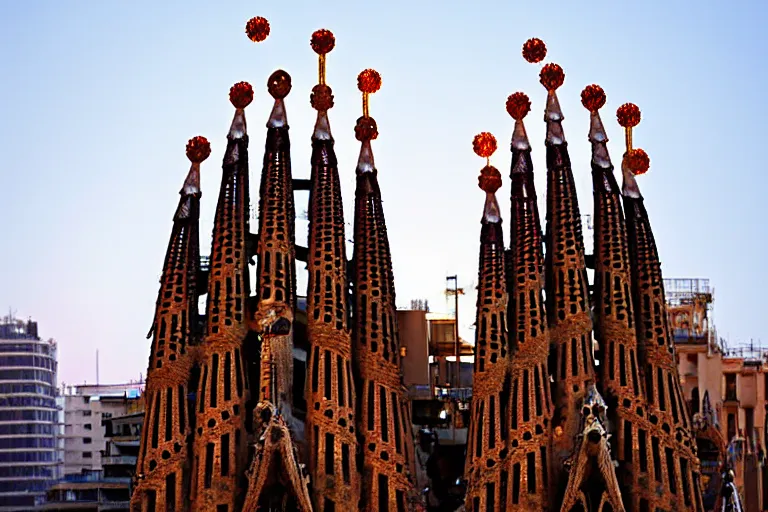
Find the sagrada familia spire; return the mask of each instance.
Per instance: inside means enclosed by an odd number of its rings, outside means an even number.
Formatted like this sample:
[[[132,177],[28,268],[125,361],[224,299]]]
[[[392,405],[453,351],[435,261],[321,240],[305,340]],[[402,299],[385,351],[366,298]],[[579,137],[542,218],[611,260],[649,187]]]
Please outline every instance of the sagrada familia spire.
[[[353,131],[361,147],[355,173],[354,254],[348,262],[340,173],[336,152],[328,113],[336,101],[326,79],[326,61],[337,40],[324,28],[313,33],[310,46],[319,57],[318,80],[309,98],[316,115],[308,180],[293,178],[287,104],[292,85],[289,74],[279,69],[269,76],[266,87],[272,99],[260,178],[257,233],[250,233],[249,146],[245,109],[254,99],[254,89],[245,81],[233,85],[228,96],[235,110],[227,138],[213,228],[209,269],[200,264],[200,165],[212,152],[207,139],[197,136],[186,145],[191,167],[180,193],[156,303],[146,391],[146,414],[131,505],[132,511],[343,511],[400,512],[424,509],[414,483],[415,461],[411,405],[403,385],[392,259],[372,143],[380,135],[368,104],[383,82],[378,72],[368,68],[357,76],[364,110]],[[496,196],[502,185],[501,173],[489,162],[498,145],[492,134],[483,131],[472,141],[475,152],[486,161],[478,182],[486,197],[481,220],[474,378],[466,461],[467,511],[656,512],[703,512],[697,457],[668,328],[660,263],[648,216],[635,177],[649,169],[648,154],[632,146],[632,130],[640,121],[640,109],[629,103],[619,108],[617,116],[626,133],[622,189],[615,179],[600,111],[607,99],[601,87],[592,84],[582,91],[582,104],[589,110],[595,233],[592,261],[585,253],[578,201],[557,92],[566,77],[561,67],[552,63],[541,66],[540,79],[547,92],[545,111],[547,179],[546,233],[542,226],[534,183],[533,150],[523,123],[532,103],[521,91],[507,98],[506,109],[514,120],[511,139],[509,249],[505,248],[501,211]],[[296,245],[294,189],[310,191],[308,248]],[[297,285],[297,260],[307,263],[306,341]],[[254,43],[266,40],[271,28],[263,17],[248,21],[245,32]],[[547,56],[544,42],[533,38],[522,47],[526,61],[539,64]],[[207,293],[205,315],[198,313],[198,299]],[[252,292],[250,265],[255,265],[255,286]],[[595,270],[592,290],[587,273],[590,266]]]
[[[500,217],[493,193],[501,187],[499,172],[490,166],[482,170],[481,187],[487,194],[485,214],[482,220],[474,391],[466,474],[468,482],[467,507],[473,511],[531,510],[616,512],[703,511],[697,459],[668,329],[660,265],[647,214],[634,177],[649,168],[647,153],[632,147],[631,128],[639,123],[640,111],[632,103],[621,106],[616,117],[626,129],[627,151],[623,160],[623,194],[616,181],[607,147],[608,139],[598,111],[607,101],[602,88],[593,84],[582,91],[582,103],[592,113],[589,133],[594,201],[594,287],[590,294],[580,214],[557,92],[566,77],[561,67],[552,63],[541,66],[540,80],[547,90],[545,114],[548,177],[546,229],[544,258],[529,143],[522,120],[531,107],[527,96],[517,92],[507,99],[507,110],[516,120],[512,138],[511,248],[504,252]],[[543,41],[531,38],[523,47],[523,55],[530,63],[542,62],[547,53]],[[474,139],[474,151],[487,158],[495,148],[495,139],[485,132]],[[486,328],[486,323],[502,328],[504,304],[508,307],[508,333]],[[506,280],[498,276],[501,267],[506,267]]]
[[[365,70],[357,80],[364,97],[364,112],[354,131],[362,146],[357,172],[354,261],[348,266],[339,173],[328,116],[334,100],[325,75],[326,57],[336,43],[330,30],[314,32],[310,45],[320,57],[319,82],[309,100],[318,113],[312,140],[310,183],[307,312],[309,352],[305,391],[294,389],[294,339],[297,307],[295,211],[286,100],[291,88],[291,76],[279,69],[268,78],[267,89],[275,101],[269,119],[259,191],[258,234],[249,233],[249,141],[244,110],[254,99],[253,89],[246,81],[234,85],[229,94],[236,111],[228,135],[213,231],[209,271],[201,270],[198,228],[200,205],[199,165],[211,153],[208,141],[200,136],[190,140],[186,151],[193,164],[181,193],[163,273],[155,318],[146,397],[148,410],[131,509],[144,512],[164,510],[206,510],[226,512],[245,510],[409,510],[414,503],[413,456],[410,409],[402,383],[391,258],[371,145],[379,132],[368,112],[368,95],[379,89],[382,80],[375,70]],[[252,42],[265,41],[271,29],[266,19],[258,17],[249,21],[245,29]],[[306,423],[294,412],[294,394],[306,396]],[[205,317],[198,315],[197,302],[205,282],[208,290]],[[256,291],[250,295],[249,262],[256,257]]]

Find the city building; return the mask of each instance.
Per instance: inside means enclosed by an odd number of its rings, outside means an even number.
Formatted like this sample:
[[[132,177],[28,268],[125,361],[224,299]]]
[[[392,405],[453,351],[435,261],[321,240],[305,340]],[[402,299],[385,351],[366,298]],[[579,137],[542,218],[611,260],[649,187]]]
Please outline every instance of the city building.
[[[666,279],[665,284],[669,321],[676,345],[681,383],[686,403],[692,416],[701,466],[705,505],[710,508],[715,506],[720,488],[724,483],[721,478],[724,466],[734,472],[733,485],[741,497],[745,511],[761,511],[768,502],[768,472],[765,467],[765,441],[768,400],[768,348],[749,343],[733,346],[718,336],[713,320],[714,290],[707,279]]]
[[[116,416],[122,416],[138,408],[144,383],[136,383],[105,385],[83,385],[63,387],[61,395],[64,413],[64,463],[63,470],[65,475],[80,474],[84,471],[98,471],[102,469],[102,452],[106,449],[107,437],[103,420]]]
[[[128,511],[130,503],[131,485],[135,470],[144,415],[142,410],[125,415],[109,417],[102,419],[107,441],[106,448],[101,455],[102,470],[84,470],[79,474],[67,475],[49,488],[46,502],[38,508],[42,510],[99,511]]]
[[[403,381],[412,400],[427,399],[448,395],[468,398],[472,392],[472,369],[474,361],[474,346],[464,339],[460,339],[459,349],[460,357],[460,374],[456,375],[456,322],[454,316],[420,309],[414,300],[411,309],[401,309],[397,311],[398,324],[400,335],[400,347]]]
[[[31,320],[25,322],[9,315],[0,322],[0,511],[28,511],[42,500],[49,485],[59,477],[61,468],[60,453],[57,448],[58,421],[59,415],[56,403],[57,348],[54,340],[43,340],[38,336],[38,324]]]

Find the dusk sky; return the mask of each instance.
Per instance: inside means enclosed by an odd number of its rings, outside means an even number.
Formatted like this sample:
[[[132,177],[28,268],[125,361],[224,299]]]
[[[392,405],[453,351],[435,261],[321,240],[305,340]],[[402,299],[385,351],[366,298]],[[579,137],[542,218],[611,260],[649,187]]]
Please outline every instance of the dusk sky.
[[[229,86],[243,79],[254,84],[255,100],[246,111],[250,136],[251,200],[256,204],[267,118],[272,105],[265,82],[274,69],[286,69],[294,80],[286,103],[291,133],[294,178],[309,178],[310,137],[315,115],[308,96],[317,79],[317,58],[309,45],[310,34],[319,27],[333,30],[338,44],[328,58],[328,84],[332,86],[337,104],[330,112],[344,194],[347,237],[351,238],[355,166],[359,148],[352,129],[362,107],[355,76],[364,68],[375,67],[383,76],[383,88],[370,99],[381,136],[373,143],[394,262],[398,306],[407,307],[412,299],[429,299],[433,311],[451,311],[443,294],[446,275],[459,274],[459,284],[469,291],[476,285],[480,222],[484,197],[476,178],[484,162],[472,152],[472,136],[488,130],[499,138],[499,149],[490,161],[503,172],[504,184],[498,194],[503,214],[508,218],[511,120],[503,107],[509,93],[524,90],[534,104],[525,124],[532,143],[541,218],[545,213],[544,89],[538,82],[539,67],[521,59],[521,44],[530,37],[541,37],[550,49],[546,61],[561,64],[567,76],[559,95],[583,215],[592,211],[588,112],[580,105],[580,90],[598,82],[609,98],[602,112],[615,165],[623,152],[623,132],[614,119],[617,106],[631,100],[644,114],[633,140],[651,155],[651,172],[638,179],[654,229],[666,277],[708,277],[715,288],[715,324],[732,345],[752,339],[768,344],[766,314],[768,229],[763,218],[768,179],[764,153],[768,40],[765,1],[522,2],[394,1],[162,2],[145,0],[129,2],[0,2],[0,176],[3,249],[0,253],[0,309],[38,320],[42,336],[55,338],[59,346],[59,380],[71,384],[95,381],[95,352],[100,351],[100,382],[121,382],[146,374],[150,343],[145,336],[152,322],[159,279],[179,192],[189,167],[183,148],[190,137],[203,134],[211,141],[212,155],[202,166],[201,252],[208,253],[226,135],[234,111],[228,100]],[[246,21],[255,15],[267,17],[273,30],[266,42],[254,45],[243,32]],[[475,295],[471,292],[461,299],[462,336],[474,340]],[[307,222],[297,221],[297,240],[306,244]],[[306,210],[307,194],[297,193],[297,213]],[[300,295],[307,282],[301,263]]]

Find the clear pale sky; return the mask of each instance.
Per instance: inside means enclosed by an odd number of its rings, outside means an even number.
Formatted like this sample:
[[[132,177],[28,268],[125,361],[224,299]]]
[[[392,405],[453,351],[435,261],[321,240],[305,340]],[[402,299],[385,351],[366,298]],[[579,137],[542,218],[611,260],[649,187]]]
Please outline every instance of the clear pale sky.
[[[222,2],[141,0],[130,2],[0,2],[0,180],[3,229],[0,257],[0,306],[39,320],[41,335],[59,341],[59,379],[70,384],[95,381],[95,351],[100,350],[101,382],[125,381],[146,373],[150,342],[144,338],[151,324],[162,265],[179,191],[189,166],[183,150],[188,138],[202,133],[212,142],[213,154],[203,165],[201,237],[202,253],[208,252],[226,134],[234,111],[227,98],[230,85],[244,79],[255,85],[256,101],[246,110],[251,138],[252,203],[256,201],[266,122],[272,102],[266,91],[266,77],[281,67],[293,76],[293,91],[286,101],[291,129],[294,177],[309,177],[310,137],[315,115],[307,101],[318,67],[308,39],[316,28],[332,29],[338,44],[328,59],[328,79],[337,99],[330,116],[342,177],[348,239],[351,235],[354,170],[359,147],[352,130],[361,108],[355,75],[370,66],[383,75],[383,87],[370,102],[381,133],[374,146],[393,255],[399,306],[408,306],[410,299],[429,298],[433,310],[449,311],[443,292],[446,275],[457,273],[465,289],[476,285],[479,230],[484,195],[476,186],[482,160],[471,152],[472,136],[490,130],[500,141],[492,160],[506,181],[498,196],[508,218],[511,120],[503,106],[508,94],[523,89],[534,105],[527,119],[540,195],[545,191],[543,88],[538,82],[538,67],[524,62],[519,51],[527,37],[542,37],[549,49],[548,59],[563,66],[567,78],[559,93],[583,214],[592,210],[587,113],[578,100],[583,86],[599,82],[609,97],[603,112],[614,163],[619,163],[624,143],[613,112],[622,102],[633,101],[642,108],[643,121],[635,131],[635,144],[651,154],[651,172],[640,179],[667,277],[709,277],[716,290],[715,323],[732,343],[753,338],[768,343],[765,296],[767,290],[765,204],[766,69],[765,2],[660,1],[626,2],[399,1],[365,2]],[[269,18],[273,32],[265,43],[255,45],[244,36],[244,23],[256,14]],[[474,294],[461,298],[462,335],[473,339]],[[306,221],[298,221],[297,238],[306,244]],[[298,193],[297,212],[306,209],[307,193]]]

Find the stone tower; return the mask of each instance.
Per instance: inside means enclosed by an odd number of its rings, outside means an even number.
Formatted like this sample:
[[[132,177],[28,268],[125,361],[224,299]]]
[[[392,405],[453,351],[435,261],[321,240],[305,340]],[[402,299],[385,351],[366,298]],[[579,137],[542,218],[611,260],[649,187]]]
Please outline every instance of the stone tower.
[[[261,338],[259,401],[271,402],[290,423],[292,416],[292,384],[293,362],[292,347],[293,323],[296,304],[295,251],[295,211],[292,182],[289,129],[284,99],[291,90],[291,78],[285,71],[277,70],[268,79],[268,89],[274,100],[273,109],[267,123],[267,135],[260,186],[259,215],[259,230],[257,248],[257,303],[253,316],[253,329]]]
[[[314,87],[311,98],[312,106],[318,111],[312,142],[309,212],[309,246],[314,249],[308,256],[307,266],[308,276],[307,310],[310,347],[307,388],[307,438],[309,442],[309,465],[313,488],[313,503],[316,510],[356,510],[360,497],[360,480],[356,470],[356,456],[358,449],[356,426],[356,396],[352,368],[352,349],[349,325],[347,263],[344,217],[338,166],[327,112],[333,105],[332,90],[325,82],[325,59],[334,46],[334,37],[330,31],[320,30],[313,33],[312,46],[319,55],[320,65],[319,84]]]
[[[592,345],[592,325],[580,211],[568,149],[562,125],[563,118],[555,87],[547,90],[545,121],[547,126],[546,145],[547,175],[546,256],[545,261],[547,318],[550,331],[550,370],[554,383],[553,443],[552,463],[553,491],[562,493],[566,478],[564,462],[574,451],[577,436],[581,429],[581,416],[579,412],[589,384],[594,384],[594,363]]]
[[[236,110],[227,140],[222,176],[213,229],[206,313],[206,331],[197,357],[200,368],[200,380],[196,397],[196,430],[192,448],[193,458],[190,494],[195,507],[220,512],[237,511],[242,490],[240,474],[245,469],[247,460],[246,401],[248,397],[248,381],[245,373],[246,363],[243,354],[243,342],[247,333],[247,315],[245,298],[249,293],[248,260],[245,241],[248,230],[249,194],[248,189],[248,139],[244,109],[253,100],[253,90],[249,83],[241,82],[231,88],[230,99]]]
[[[271,73],[266,86],[274,101],[267,125],[267,132],[259,193],[259,231],[255,251],[257,258],[257,293],[253,308],[250,327],[260,341],[258,355],[259,390],[252,389],[251,401],[257,402],[254,412],[253,454],[247,474],[248,486],[242,510],[293,510],[305,512],[312,510],[306,476],[299,457],[295,436],[303,427],[293,417],[293,340],[296,303],[295,236],[295,212],[291,166],[289,128],[284,100],[291,90],[291,76],[281,69]]]
[[[547,509],[549,502],[549,466],[552,406],[547,366],[549,349],[549,339],[543,299],[543,247],[536,194],[533,183],[533,166],[531,158],[531,148],[522,120],[531,106],[527,96],[517,93],[511,97],[508,109],[516,120],[512,139],[510,240],[512,277],[509,289],[509,326],[512,349],[510,353],[510,455],[506,464],[511,478],[508,488],[507,510]]]
[[[594,297],[595,337],[601,349],[600,381],[603,393],[606,398],[615,441],[614,453],[619,463],[618,476],[625,498],[625,506],[632,511],[656,510],[656,506],[661,504],[657,494],[641,476],[649,459],[658,456],[659,439],[650,435],[652,426],[638,365],[635,318],[632,300],[628,246],[625,221],[621,205],[621,196],[607,148],[607,137],[598,111],[601,102],[590,106],[591,120],[589,139],[592,144],[592,174],[595,224],[594,247],[595,266]],[[645,452],[645,446],[650,446],[653,450]]]
[[[509,453],[508,438],[508,415],[510,384],[508,373],[509,369],[507,327],[507,300],[502,222],[499,206],[495,194],[501,184],[501,175],[495,167],[487,165],[482,169],[479,181],[480,187],[486,194],[481,225],[477,307],[474,374],[472,408],[467,446],[466,474],[471,475],[466,501],[476,511],[505,511],[507,474],[506,459]],[[495,141],[489,133],[477,135],[476,149],[481,156],[489,157],[491,150],[495,150]]]
[[[619,121],[625,126],[627,149],[622,162],[624,211],[626,218],[632,274],[632,288],[637,320],[638,356],[640,368],[645,377],[645,386],[653,427],[651,438],[660,438],[659,448],[663,450],[662,471],[654,469],[654,476],[661,476],[661,485],[667,498],[665,509],[699,512],[703,510],[701,493],[695,491],[699,486],[699,463],[694,451],[694,440],[691,430],[691,420],[683,397],[673,343],[670,337],[660,260],[647,212],[634,175],[647,172],[650,161],[643,149],[632,149],[632,128],[640,119],[640,110],[634,104],[626,104],[619,108]]]
[[[361,451],[362,495],[361,510],[382,512],[404,510],[411,498],[414,450],[411,432],[410,409],[402,382],[391,255],[371,142],[378,136],[376,122],[368,113],[368,97],[380,88],[382,78],[375,70],[365,70],[358,76],[358,85],[363,94],[364,111],[355,128],[356,138],[362,143],[356,171],[353,272],[353,350],[357,383],[357,426]]]
[[[136,472],[139,477],[132,499],[132,507],[140,511],[171,508],[181,510],[188,506],[186,491],[189,485],[190,455],[187,441],[191,433],[191,418],[195,412],[189,410],[188,397],[193,361],[192,351],[199,340],[198,320],[198,278],[200,258],[199,243],[200,185],[200,163],[210,155],[210,146],[206,138],[198,136],[190,140],[187,146],[187,155],[193,164],[180,192],[181,197],[175,215],[158,294],[155,317],[150,333],[153,337],[148,373],[148,383],[145,391],[146,411]]]

